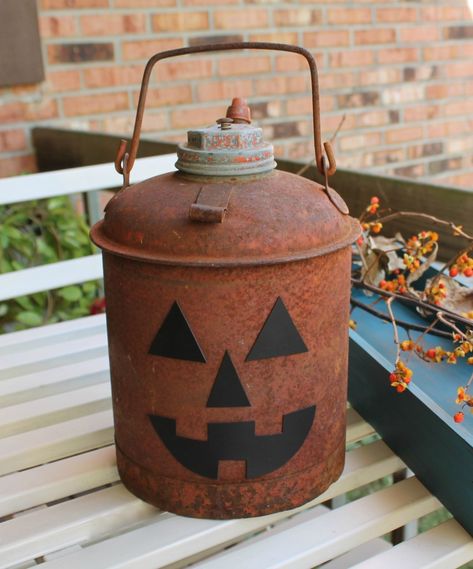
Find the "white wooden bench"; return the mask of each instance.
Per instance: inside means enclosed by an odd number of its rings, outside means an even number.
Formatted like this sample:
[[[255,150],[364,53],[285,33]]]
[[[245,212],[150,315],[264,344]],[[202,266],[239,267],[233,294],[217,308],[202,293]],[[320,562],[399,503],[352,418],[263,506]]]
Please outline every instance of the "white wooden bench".
[[[200,568],[231,569],[308,568],[324,564],[325,569],[454,568],[473,559],[473,540],[453,519],[394,547],[379,537],[438,509],[442,505],[413,476],[331,510],[324,503],[404,469],[404,463],[380,440],[373,440],[373,429],[352,410],[348,411],[346,467],[340,479],[318,498],[300,509],[259,518],[221,522],[184,518],[156,510],[128,493],[119,481],[115,463],[105,321],[104,314],[0,336],[0,568],[25,568],[39,565],[47,569],[149,569],[182,567],[192,564]],[[120,181],[109,164],[0,180],[0,204],[115,187]],[[100,255],[95,255],[0,276],[0,300],[102,277]],[[138,160],[133,171],[134,182],[173,168],[174,155]],[[365,439],[366,445],[352,445]]]

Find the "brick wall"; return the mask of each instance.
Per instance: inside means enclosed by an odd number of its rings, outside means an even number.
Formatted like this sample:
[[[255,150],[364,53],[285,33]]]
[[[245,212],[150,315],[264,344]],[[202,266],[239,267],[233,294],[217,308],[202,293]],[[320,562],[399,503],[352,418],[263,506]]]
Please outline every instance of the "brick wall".
[[[251,40],[276,41],[303,45],[315,54],[319,67],[322,97],[322,131],[328,139],[345,116],[335,147],[339,166],[412,177],[421,177],[471,188],[473,169],[473,24],[467,0],[409,1],[366,0],[349,1],[200,0],[39,0],[40,23],[47,80],[41,84],[0,90],[0,176],[35,170],[29,134],[30,126],[39,124],[131,134],[143,65],[149,56],[161,50],[216,41]],[[183,140],[186,128],[208,124],[222,115],[232,95],[247,96],[252,103],[253,115],[274,142],[278,156],[307,160],[312,154],[309,93],[304,59],[291,55],[264,52],[232,53],[176,59],[159,64],[150,89],[143,131],[162,140]]]

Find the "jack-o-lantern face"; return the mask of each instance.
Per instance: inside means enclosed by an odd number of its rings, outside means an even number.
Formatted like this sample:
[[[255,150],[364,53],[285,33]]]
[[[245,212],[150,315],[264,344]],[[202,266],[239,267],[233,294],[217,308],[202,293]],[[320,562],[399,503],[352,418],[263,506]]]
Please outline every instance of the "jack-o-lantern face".
[[[246,464],[246,478],[250,479],[265,475],[279,468],[289,461],[302,446],[313,424],[316,406],[312,405],[283,415],[282,432],[278,434],[255,435],[255,421],[225,422],[212,422],[207,425],[208,436],[206,441],[176,435],[176,419],[155,415],[149,416],[152,425],[166,447],[176,460],[194,473],[217,480],[219,460],[244,460]],[[308,351],[281,298],[278,298],[247,356],[245,361],[250,361],[301,354]],[[175,301],[148,350],[151,355],[204,363],[206,358],[179,304]],[[225,352],[207,401],[207,407],[231,408],[252,406],[231,358],[229,351]]]

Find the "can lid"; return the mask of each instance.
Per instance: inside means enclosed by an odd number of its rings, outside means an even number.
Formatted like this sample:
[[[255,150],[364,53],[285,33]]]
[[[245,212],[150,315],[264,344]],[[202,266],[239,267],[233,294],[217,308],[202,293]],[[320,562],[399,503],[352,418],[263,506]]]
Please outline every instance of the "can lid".
[[[235,97],[227,111],[227,116],[216,121],[216,125],[188,131],[187,142],[178,146],[176,168],[184,173],[206,176],[236,176],[258,174],[270,171],[276,167],[273,151],[273,146],[263,140],[262,129],[251,125],[249,109],[244,100]]]

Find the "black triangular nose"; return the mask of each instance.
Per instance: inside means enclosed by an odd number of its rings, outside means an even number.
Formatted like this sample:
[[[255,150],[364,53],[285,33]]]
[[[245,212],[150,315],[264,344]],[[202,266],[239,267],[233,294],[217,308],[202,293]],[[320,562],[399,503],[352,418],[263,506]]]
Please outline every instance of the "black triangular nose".
[[[226,351],[223,358],[207,402],[207,407],[237,407],[250,406],[250,403],[239,378],[237,372],[227,351]]]

